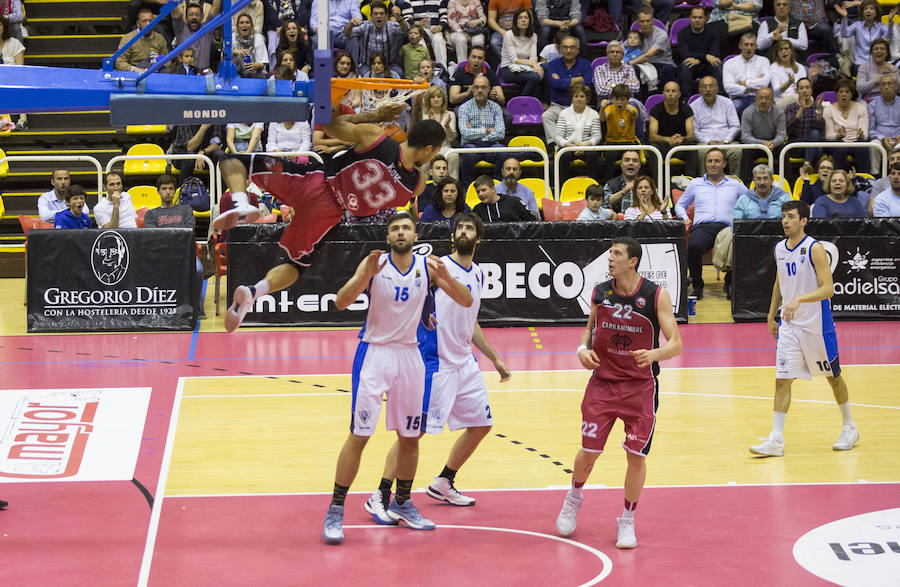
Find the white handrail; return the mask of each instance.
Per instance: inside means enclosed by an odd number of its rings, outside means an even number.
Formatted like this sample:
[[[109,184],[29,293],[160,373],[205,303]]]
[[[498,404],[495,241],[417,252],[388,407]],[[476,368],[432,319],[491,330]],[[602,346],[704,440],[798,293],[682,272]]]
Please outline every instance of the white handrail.
[[[305,156],[313,158],[324,166],[324,161],[318,153],[310,151],[292,151],[288,152],[258,152],[250,153],[250,155],[280,157],[294,157]],[[218,163],[215,167],[215,175],[218,188],[214,204],[218,204],[219,199],[224,192],[223,180]],[[248,176],[252,174],[252,170],[250,170]],[[244,153],[240,155],[248,155]]]
[[[614,145],[578,146],[563,147],[557,150],[554,159],[554,169],[555,177],[554,181],[555,193],[558,200],[560,196],[560,155],[566,152],[577,151],[621,151],[621,152],[633,150],[638,151],[648,151],[656,154],[657,158],[657,184],[663,176],[663,160],[662,155],[658,148],[652,145],[634,144],[618,144]]]
[[[530,152],[537,153],[542,157],[544,165],[544,177],[545,191],[544,198],[550,199],[549,186],[548,180],[549,174],[549,157],[546,151],[534,146],[526,146],[507,147],[480,147],[458,148],[452,148],[447,151],[445,155],[456,154],[495,153],[507,153]],[[469,186],[462,186],[464,190]]]
[[[206,154],[164,154],[162,155],[155,154],[151,155],[119,155],[112,158],[107,162],[106,169],[106,174],[111,171],[114,164],[119,162],[131,160],[141,160],[164,159],[168,161],[192,159],[200,158],[206,163],[210,172],[211,183],[210,190],[212,201],[218,202],[218,196],[212,169],[216,168],[213,162]],[[181,178],[182,181],[187,178]]]
[[[819,142],[796,142],[786,144],[779,155],[779,169],[782,177],[784,178],[786,154],[789,150],[804,148],[854,148],[859,149],[864,148],[881,150],[881,161],[882,177],[886,177],[888,168],[888,155],[887,151],[880,142],[876,143],[868,142]],[[868,173],[869,170],[858,170]]]
[[[75,155],[67,156],[63,155],[45,156],[22,156],[14,155],[0,158],[0,166],[7,162],[23,161],[38,162],[68,161],[71,162],[89,162],[93,163],[97,170],[97,188],[98,198],[101,197],[103,184],[103,167],[97,159],[88,155]]]
[[[773,152],[769,148],[762,144],[716,144],[714,145],[704,144],[680,145],[671,148],[666,154],[664,167],[666,172],[665,183],[665,192],[668,197],[671,197],[671,159],[676,152],[693,151],[706,151],[714,149],[719,149],[723,151],[730,150],[760,150],[765,152],[768,158],[770,167],[774,168],[774,157]],[[732,169],[732,174],[736,171]]]

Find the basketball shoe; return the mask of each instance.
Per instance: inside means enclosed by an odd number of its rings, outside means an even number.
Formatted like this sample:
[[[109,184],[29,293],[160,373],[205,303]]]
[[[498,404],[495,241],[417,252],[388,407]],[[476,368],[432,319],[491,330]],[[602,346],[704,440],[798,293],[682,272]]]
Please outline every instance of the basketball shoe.
[[[388,515],[384,507],[382,499],[382,494],[380,490],[376,490],[370,498],[365,503],[365,509],[372,517],[375,522],[381,525],[397,525],[399,522]]]
[[[450,480],[445,477],[437,476],[430,485],[426,488],[426,494],[435,499],[447,502],[456,506],[471,506],[475,504],[476,499],[460,494]]]
[[[856,426],[844,425],[836,443],[833,444],[833,450],[838,451],[842,451],[851,450],[861,437]]]
[[[574,498],[571,494],[567,494],[563,507],[556,521],[556,527],[559,534],[563,536],[567,536],[573,533],[576,527],[576,520],[578,512],[582,504],[582,498]]]
[[[398,505],[395,498],[391,503],[387,511],[388,516],[397,522],[404,521],[409,528],[419,530],[434,530],[436,526],[431,520],[426,519],[421,516],[413,504],[412,499],[408,500],[401,505]]]
[[[617,518],[617,538],[616,547],[622,549],[629,549],[636,548],[637,542],[634,530],[634,518]]]
[[[749,447],[750,452],[762,456],[775,456],[779,457],[784,456],[784,440],[776,440],[769,436],[763,443]]]
[[[241,324],[246,315],[252,307],[255,296],[253,291],[250,287],[242,285],[235,290],[233,297],[233,302],[226,312],[224,321],[226,331],[230,333],[237,329]]]
[[[8,506],[8,502],[3,500],[0,500],[0,509],[3,509],[7,507]]]
[[[255,222],[260,216],[260,212],[258,208],[252,206],[246,193],[242,192],[235,192],[231,194],[234,207],[218,215],[213,221],[213,227],[220,232],[228,230],[239,224],[250,224]]]
[[[322,536],[325,543],[334,545],[341,544],[343,540],[343,533],[342,524],[343,520],[344,506],[332,504],[328,509],[325,518]]]

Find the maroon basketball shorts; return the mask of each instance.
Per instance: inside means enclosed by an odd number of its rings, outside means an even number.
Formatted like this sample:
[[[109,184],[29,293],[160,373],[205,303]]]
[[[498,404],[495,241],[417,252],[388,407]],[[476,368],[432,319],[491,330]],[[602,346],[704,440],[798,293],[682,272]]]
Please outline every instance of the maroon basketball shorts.
[[[658,402],[658,384],[656,378],[623,380],[605,380],[593,375],[588,383],[582,405],[582,448],[589,452],[602,452],[612,427],[617,418],[623,420],[626,437],[622,447],[629,452],[645,456],[649,453],[655,426],[655,415]]]

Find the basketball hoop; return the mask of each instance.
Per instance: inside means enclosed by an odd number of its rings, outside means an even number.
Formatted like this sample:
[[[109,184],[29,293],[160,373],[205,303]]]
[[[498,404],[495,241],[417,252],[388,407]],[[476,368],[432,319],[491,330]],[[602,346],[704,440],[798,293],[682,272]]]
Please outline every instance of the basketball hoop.
[[[331,94],[332,104],[337,107],[348,91],[355,89],[363,90],[364,101],[369,102],[362,105],[363,109],[367,111],[376,109],[382,105],[387,104],[404,103],[411,98],[425,91],[430,85],[426,82],[417,82],[413,80],[389,78],[331,78]]]

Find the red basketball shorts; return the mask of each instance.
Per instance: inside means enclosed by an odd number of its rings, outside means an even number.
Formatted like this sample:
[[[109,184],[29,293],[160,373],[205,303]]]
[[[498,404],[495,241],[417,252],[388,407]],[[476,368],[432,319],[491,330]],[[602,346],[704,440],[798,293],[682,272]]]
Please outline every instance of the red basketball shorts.
[[[656,378],[615,381],[601,379],[593,374],[588,383],[582,405],[582,446],[584,450],[592,452],[602,452],[612,427],[617,418],[623,420],[626,438],[623,446],[627,451],[645,456],[649,453],[655,426],[655,415],[658,402],[658,385]]]
[[[343,212],[326,180],[324,171],[317,169],[301,173],[279,172],[267,171],[253,174],[251,178],[253,182],[262,187],[286,204],[294,208],[295,216],[283,233],[280,243],[292,259],[296,260],[312,253],[314,248],[330,229],[341,221]]]

